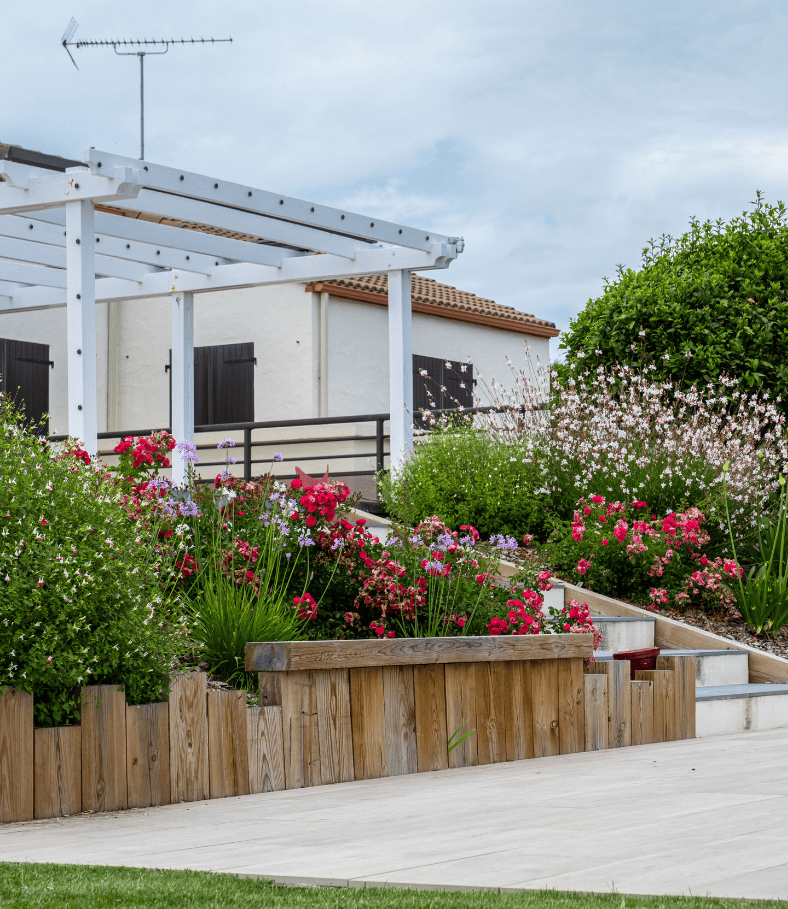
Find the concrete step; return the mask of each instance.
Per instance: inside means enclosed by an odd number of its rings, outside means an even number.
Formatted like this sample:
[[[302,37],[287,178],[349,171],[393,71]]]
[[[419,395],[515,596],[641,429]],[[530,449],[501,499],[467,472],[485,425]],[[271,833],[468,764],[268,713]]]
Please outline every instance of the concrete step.
[[[653,618],[592,616],[595,627],[604,637],[599,649],[603,651],[618,652],[646,648],[654,646],[654,632],[655,622]]]
[[[766,730],[788,726],[788,685],[776,684],[753,684],[744,684],[706,687],[696,689],[696,737],[742,732]]]
[[[729,650],[681,650],[661,649],[661,656],[694,656],[696,660],[696,689],[713,687],[748,684],[748,655],[745,651]],[[599,649],[594,655],[597,661],[613,660],[613,652]]]

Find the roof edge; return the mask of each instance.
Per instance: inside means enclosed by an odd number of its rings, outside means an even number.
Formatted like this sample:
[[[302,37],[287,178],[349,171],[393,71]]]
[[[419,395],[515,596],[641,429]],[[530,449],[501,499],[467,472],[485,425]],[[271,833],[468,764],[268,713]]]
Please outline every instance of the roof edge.
[[[557,328],[531,323],[515,321],[492,315],[452,308],[435,303],[428,303],[412,300],[412,312],[437,316],[539,337],[550,338],[559,336],[560,332]],[[358,302],[363,302],[384,306],[388,306],[388,299],[386,294],[371,292],[336,284],[329,281],[308,283],[304,291],[318,293],[326,292],[336,297]]]

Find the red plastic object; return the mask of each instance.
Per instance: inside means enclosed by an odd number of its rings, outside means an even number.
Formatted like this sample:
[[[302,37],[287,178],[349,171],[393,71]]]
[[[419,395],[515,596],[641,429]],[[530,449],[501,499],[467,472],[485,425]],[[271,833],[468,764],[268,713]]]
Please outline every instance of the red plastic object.
[[[628,660],[631,664],[631,680],[635,680],[635,672],[639,670],[653,670],[656,666],[656,659],[660,652],[660,648],[655,647],[623,652],[614,653],[612,657],[616,660]]]

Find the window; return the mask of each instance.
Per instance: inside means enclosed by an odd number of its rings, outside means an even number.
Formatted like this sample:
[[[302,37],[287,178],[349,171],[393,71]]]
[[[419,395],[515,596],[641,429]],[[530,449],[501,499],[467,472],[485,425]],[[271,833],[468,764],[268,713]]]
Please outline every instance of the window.
[[[17,407],[24,412],[27,421],[48,434],[48,420],[43,416],[49,412],[49,369],[55,365],[49,358],[49,345],[8,339],[0,339],[0,391],[13,399]]]
[[[421,421],[417,413],[424,409],[449,409],[468,408],[473,406],[473,368],[472,364],[432,357],[413,354],[413,402],[414,422],[418,425]],[[421,370],[426,372],[427,376],[421,375]]]
[[[199,347],[194,347],[194,421],[196,426],[226,423],[250,422],[254,420],[254,369],[256,362],[253,342]],[[171,349],[170,362],[167,368],[170,372],[170,425],[172,421]]]

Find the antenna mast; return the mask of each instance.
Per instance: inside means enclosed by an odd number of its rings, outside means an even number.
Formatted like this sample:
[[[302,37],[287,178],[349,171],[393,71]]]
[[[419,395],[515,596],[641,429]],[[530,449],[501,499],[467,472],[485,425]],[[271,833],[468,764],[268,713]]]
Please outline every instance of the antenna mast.
[[[139,57],[140,65],[140,111],[141,159],[144,159],[144,57],[149,54],[158,55],[166,54],[172,45],[211,45],[217,43],[232,43],[233,38],[219,39],[210,38],[170,39],[111,40],[72,40],[79,26],[73,16],[60,41],[75,67],[79,69],[69,47],[79,48],[84,47],[111,47],[118,56],[135,55]]]

